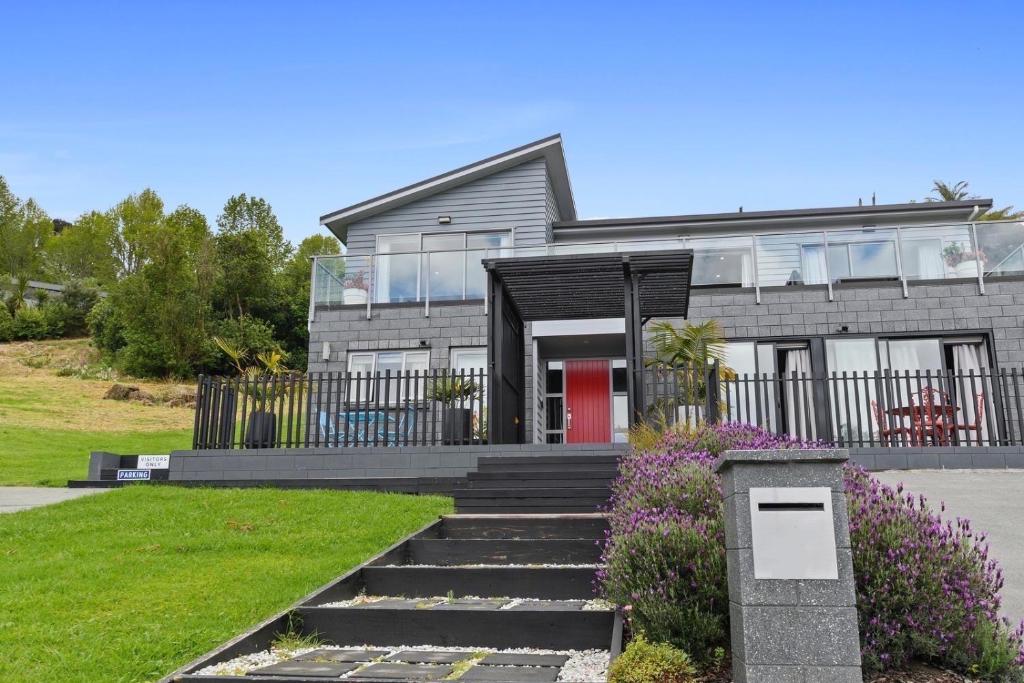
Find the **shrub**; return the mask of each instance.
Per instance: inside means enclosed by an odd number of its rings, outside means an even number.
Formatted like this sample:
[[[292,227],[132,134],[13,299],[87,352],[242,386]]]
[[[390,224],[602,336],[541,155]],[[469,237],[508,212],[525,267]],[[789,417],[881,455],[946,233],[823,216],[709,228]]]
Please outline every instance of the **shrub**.
[[[609,683],[687,683],[696,680],[696,672],[687,653],[665,643],[650,644],[642,634],[637,634],[618,658],[614,661],[609,669],[608,678]]]
[[[59,299],[52,299],[39,308],[43,315],[46,326],[46,335],[50,338],[58,338],[64,336],[68,320],[71,316],[72,312],[69,306]]]
[[[214,340],[215,338],[220,339],[231,347],[244,351],[247,358],[254,360],[257,354],[264,353],[280,348],[280,344],[274,338],[273,330],[270,325],[261,319],[246,315],[236,318],[231,318],[219,321],[212,326],[211,334],[204,347],[204,361],[199,369],[202,372],[210,374],[233,374],[237,372],[229,357],[223,353]]]
[[[870,671],[900,667],[918,659],[990,680],[1006,680],[1008,675],[1020,676],[1024,627],[1012,630],[997,617],[1003,576],[996,562],[989,558],[983,535],[975,534],[967,520],[948,521],[926,506],[926,500],[883,485],[859,468],[848,467],[845,475],[864,666]],[[604,549],[606,568],[597,576],[605,597],[627,608],[631,625],[653,637],[682,647],[704,662],[714,645],[727,644],[728,616],[721,495],[711,464],[723,450],[822,447],[771,435],[759,428],[742,425],[721,425],[667,430],[649,450],[631,452],[620,464],[620,475],[612,487],[611,530]]]
[[[90,330],[86,319],[99,300],[99,291],[95,286],[78,281],[72,281],[65,285],[64,289],[59,300],[68,307],[64,318],[63,335],[71,337],[85,336]]]
[[[13,328],[14,338],[21,340],[40,340],[46,338],[48,330],[47,321],[43,311],[38,308],[31,308],[27,306],[22,306],[17,311],[13,320]]]
[[[998,617],[1003,576],[995,560],[989,558],[984,535],[974,533],[968,520],[944,521],[927,506],[926,500],[883,485],[860,468],[849,467],[845,482],[850,514],[850,527],[864,663],[868,670],[881,670],[905,665],[913,659],[929,660],[965,673],[973,668],[989,677],[1006,672],[1007,660],[1021,658],[1022,631],[1009,631]]]
[[[125,326],[112,302],[108,299],[101,299],[93,307],[86,317],[87,325],[95,346],[109,355],[116,354],[125,344]]]
[[[0,304],[0,342],[4,342],[11,341],[14,337],[14,322],[12,317],[6,306]]]

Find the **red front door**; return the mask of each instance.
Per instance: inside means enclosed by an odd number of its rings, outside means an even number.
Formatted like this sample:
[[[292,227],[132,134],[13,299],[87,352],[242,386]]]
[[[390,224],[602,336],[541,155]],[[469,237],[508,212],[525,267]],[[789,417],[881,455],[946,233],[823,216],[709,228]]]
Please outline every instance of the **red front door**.
[[[611,409],[610,360],[578,360],[565,362],[566,443],[607,443],[611,441]]]

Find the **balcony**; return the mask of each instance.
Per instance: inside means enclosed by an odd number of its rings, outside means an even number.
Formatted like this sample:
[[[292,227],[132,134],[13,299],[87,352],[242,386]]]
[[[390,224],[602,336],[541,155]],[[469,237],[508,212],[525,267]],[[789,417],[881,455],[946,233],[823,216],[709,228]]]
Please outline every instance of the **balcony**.
[[[374,304],[418,303],[428,316],[432,302],[483,300],[486,284],[485,273],[480,263],[481,259],[689,248],[695,251],[693,287],[752,287],[759,302],[762,287],[822,285],[831,299],[834,285],[859,281],[889,281],[901,283],[905,292],[910,281],[975,278],[983,292],[986,277],[1024,274],[1024,222],[984,222],[904,227],[897,226],[811,231],[787,231],[646,240],[551,244],[523,247],[510,247],[508,233],[481,233],[465,243],[471,248],[380,252],[367,255],[322,256],[314,258],[311,319],[317,306],[362,305],[369,311]],[[438,246],[445,246],[443,236],[431,237]]]

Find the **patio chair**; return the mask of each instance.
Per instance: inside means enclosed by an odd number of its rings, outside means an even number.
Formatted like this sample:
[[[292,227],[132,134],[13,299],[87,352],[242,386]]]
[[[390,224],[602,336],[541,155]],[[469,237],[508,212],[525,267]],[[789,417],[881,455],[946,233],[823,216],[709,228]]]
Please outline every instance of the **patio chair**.
[[[925,386],[918,394],[921,401],[921,410],[917,425],[923,441],[927,438],[931,439],[933,443],[940,444],[948,443],[952,426],[947,422],[944,407],[952,406],[953,403],[948,394],[941,390],[931,386]]]
[[[965,431],[966,445],[979,442],[981,438],[981,432],[984,427],[985,410],[986,404],[985,395],[982,391],[976,397],[975,415],[972,422],[956,422],[947,428],[952,432]],[[971,436],[972,431],[975,436]]]
[[[337,428],[332,419],[330,414],[324,411],[319,411],[318,425],[321,441],[325,444],[329,444],[335,440],[337,433]]]
[[[902,442],[916,443],[916,433],[914,429],[903,426],[901,421],[896,427],[889,426],[885,413],[875,400],[871,400],[871,408],[878,426],[878,430],[881,441],[886,445],[891,445],[894,436],[899,436],[903,437]],[[899,421],[903,418],[897,418]]]

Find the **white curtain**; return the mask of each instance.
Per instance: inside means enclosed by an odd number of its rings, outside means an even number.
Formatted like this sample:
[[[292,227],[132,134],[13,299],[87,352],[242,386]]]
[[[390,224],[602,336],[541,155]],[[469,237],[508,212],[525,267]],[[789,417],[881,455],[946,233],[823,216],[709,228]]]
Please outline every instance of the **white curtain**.
[[[752,255],[750,251],[744,251],[742,254],[741,267],[742,271],[741,278],[742,280],[741,285],[744,287],[754,287],[753,264]]]
[[[984,381],[980,375],[983,370],[987,370],[987,361],[980,345],[974,344],[957,344],[952,347],[954,360],[954,370],[957,375],[954,386],[958,392],[962,386],[964,395],[959,397],[960,410],[955,422],[973,424],[980,422],[980,436],[982,444],[987,444],[989,436],[988,421],[994,417],[989,414],[993,406],[991,385],[987,378]],[[978,431],[960,431],[959,435],[963,443],[973,445],[978,443]],[[984,404],[981,412],[977,411],[978,401],[976,394],[984,394]],[[973,390],[969,374],[973,371],[975,376]]]
[[[828,278],[826,259],[826,252],[823,245],[804,245],[801,251],[802,280],[804,284],[827,284]]]
[[[905,258],[904,269],[907,274],[911,274],[923,279],[940,279],[945,277],[945,266],[941,256],[942,244],[940,240],[905,240],[903,244],[903,251]]]
[[[791,436],[803,439],[816,439],[815,412],[811,394],[811,382],[810,349],[794,349],[786,352],[785,363],[785,393],[788,427],[788,432]]]

